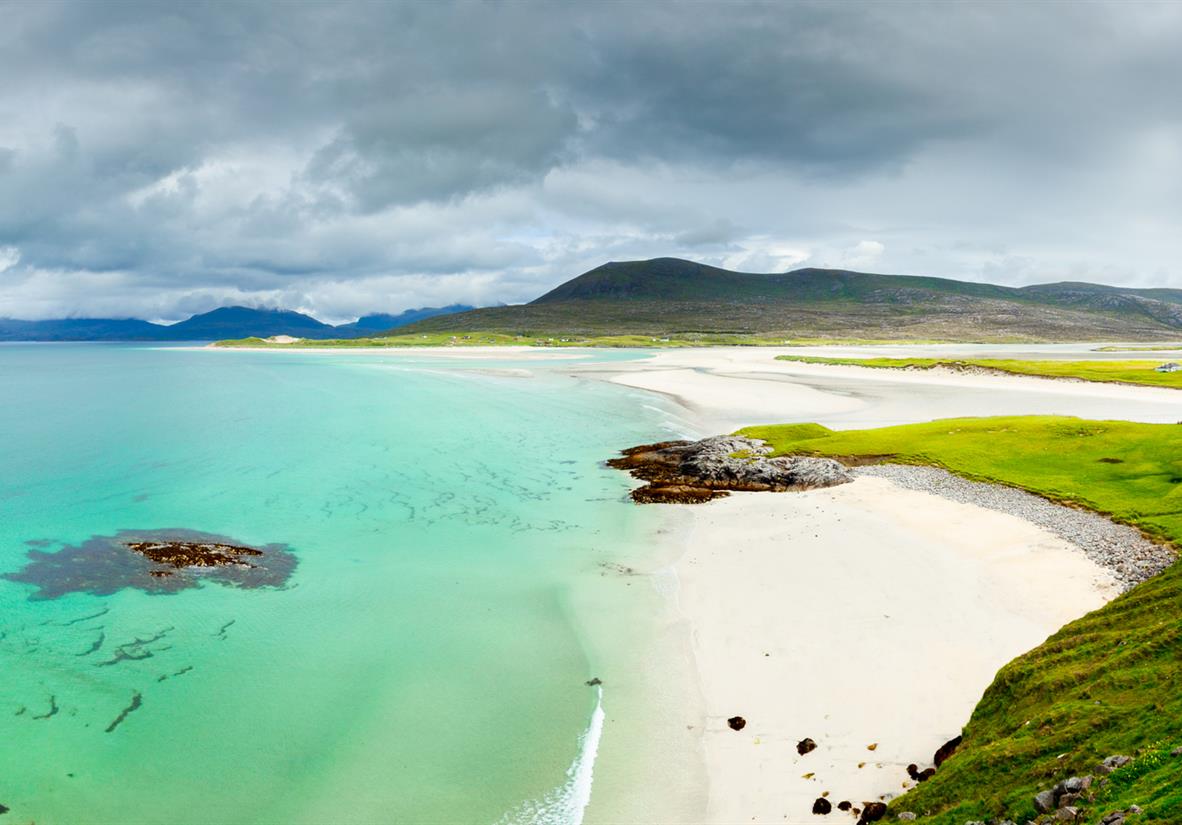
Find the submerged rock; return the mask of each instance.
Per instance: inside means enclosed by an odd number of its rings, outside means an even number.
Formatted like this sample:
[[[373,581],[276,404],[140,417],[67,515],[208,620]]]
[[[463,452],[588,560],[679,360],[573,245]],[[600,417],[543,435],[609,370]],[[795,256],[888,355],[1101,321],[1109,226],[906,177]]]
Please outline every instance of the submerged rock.
[[[739,436],[717,436],[696,441],[673,441],[635,447],[622,452],[622,456],[607,462],[610,467],[627,471],[649,484],[632,492],[632,498],[639,503],[698,503],[726,495],[728,491],[779,491],[802,490],[833,486],[851,481],[853,477],[842,464],[832,459],[801,456],[769,457],[772,449],[766,442]]]
[[[740,716],[734,716],[727,720],[728,725],[732,730],[739,731],[743,729],[746,725],[746,720]]]
[[[812,807],[812,813],[815,815],[828,815],[832,809],[832,805],[828,800],[823,797],[819,797],[815,801]]]
[[[34,585],[37,589],[28,596],[32,600],[55,599],[71,593],[109,595],[126,588],[138,589],[151,594],[169,594],[196,587],[206,580],[237,588],[281,587],[288,581],[298,563],[296,557],[285,544],[272,544],[256,547],[219,535],[184,529],[130,530],[110,535],[96,535],[76,545],[67,545],[52,553],[31,545],[27,564],[19,571],[2,575],[7,580]]]
[[[807,737],[796,744],[796,748],[799,755],[804,755],[816,749],[817,745],[813,739]]]

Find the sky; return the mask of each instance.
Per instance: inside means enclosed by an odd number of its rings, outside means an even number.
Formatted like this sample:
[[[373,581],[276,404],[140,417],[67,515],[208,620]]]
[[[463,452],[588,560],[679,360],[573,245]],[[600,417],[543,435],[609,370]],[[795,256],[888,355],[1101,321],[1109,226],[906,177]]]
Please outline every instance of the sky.
[[[1023,284],[1065,280],[1182,288],[1182,48],[1180,3],[590,2],[78,2],[0,2],[0,317],[110,316],[173,320],[226,304],[293,308],[336,323],[367,313],[460,302],[482,305],[523,302],[603,262],[671,255],[756,273],[817,266]]]

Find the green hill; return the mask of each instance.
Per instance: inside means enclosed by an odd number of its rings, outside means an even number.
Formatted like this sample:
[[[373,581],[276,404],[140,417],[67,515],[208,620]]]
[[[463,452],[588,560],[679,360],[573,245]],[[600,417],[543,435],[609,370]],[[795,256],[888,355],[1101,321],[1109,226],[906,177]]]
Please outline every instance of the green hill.
[[[1182,290],[1158,289],[1139,290],[1085,283],[1056,283],[1019,288],[938,278],[811,268],[776,274],[741,273],[671,257],[644,261],[610,262],[576,277],[527,304],[480,309],[424,321],[399,330],[404,333],[457,332],[496,332],[514,335],[662,335],[727,334],[817,338],[988,340],[1156,340],[1182,331]]]

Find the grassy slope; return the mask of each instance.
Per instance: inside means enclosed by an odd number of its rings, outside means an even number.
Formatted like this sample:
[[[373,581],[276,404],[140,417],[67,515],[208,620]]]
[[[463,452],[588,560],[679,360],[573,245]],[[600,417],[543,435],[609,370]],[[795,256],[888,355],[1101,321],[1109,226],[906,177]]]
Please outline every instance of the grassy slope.
[[[855,300],[788,302],[757,300],[616,299],[606,298],[562,301],[480,309],[421,321],[405,329],[411,333],[492,331],[516,335],[680,335],[691,333],[770,335],[793,338],[846,338],[903,341],[916,339],[1003,343],[1007,342],[1147,340],[1158,341],[1177,332],[1153,320],[982,298],[967,304],[960,300],[927,301],[914,303],[860,302]]]
[[[436,346],[522,346],[557,347],[657,348],[720,346],[804,346],[821,343],[872,344],[889,343],[881,340],[846,339],[838,341],[807,339],[791,339],[780,336],[705,334],[688,334],[669,336],[631,335],[595,336],[573,335],[557,336],[535,335],[514,335],[491,332],[433,332],[351,339],[303,340],[296,344],[275,344],[256,337],[215,342],[215,346],[243,348],[278,349],[297,347],[328,348],[391,348]],[[941,343],[936,340],[916,343]]]
[[[922,821],[947,825],[1004,816],[1023,823],[1035,817],[1031,796],[1068,776],[1091,773],[1102,758],[1119,752],[1136,758],[1113,775],[1083,821],[1096,824],[1106,812],[1139,803],[1146,813],[1127,822],[1182,823],[1182,757],[1169,757],[1169,750],[1182,745],[1182,564],[1176,566],[1066,627],[1001,670],[972,714],[961,749],[928,781],[894,802],[890,810],[920,812]],[[893,461],[941,466],[968,477],[999,482],[1093,509],[1182,547],[1182,426],[1036,416],[949,420],[861,431],[832,431],[815,424],[752,427],[741,432],[770,441],[778,453],[889,457]]]
[[[807,363],[856,366],[889,369],[930,369],[940,367],[955,369],[978,368],[1014,374],[1053,378],[1073,378],[1091,381],[1182,388],[1182,372],[1158,373],[1153,369],[1162,363],[1156,360],[1094,361],[1023,360],[1003,359],[877,358],[866,359],[852,358],[833,358],[784,355],[778,359]]]

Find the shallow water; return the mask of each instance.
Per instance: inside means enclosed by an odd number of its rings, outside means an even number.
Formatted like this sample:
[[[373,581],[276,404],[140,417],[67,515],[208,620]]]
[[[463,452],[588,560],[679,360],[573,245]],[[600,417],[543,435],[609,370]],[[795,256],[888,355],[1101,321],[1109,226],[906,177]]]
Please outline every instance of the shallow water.
[[[7,345],[0,350],[0,574],[22,570],[31,551],[50,552],[123,530],[189,529],[216,534],[253,546],[287,544],[299,562],[285,587],[246,589],[206,581],[198,588],[160,595],[133,588],[31,601],[32,585],[0,579],[0,800],[18,823],[495,822],[503,818],[568,822],[580,817],[591,777],[587,758],[595,752],[598,691],[583,684],[605,667],[605,631],[586,626],[598,611],[639,645],[659,597],[605,585],[601,562],[643,557],[655,518],[625,502],[628,479],[599,464],[618,447],[666,436],[675,425],[652,395],[566,375],[572,361],[466,360],[260,352],[215,352],[114,345]],[[603,362],[639,357],[623,352],[579,356]],[[603,705],[612,708],[612,682],[605,681]]]

